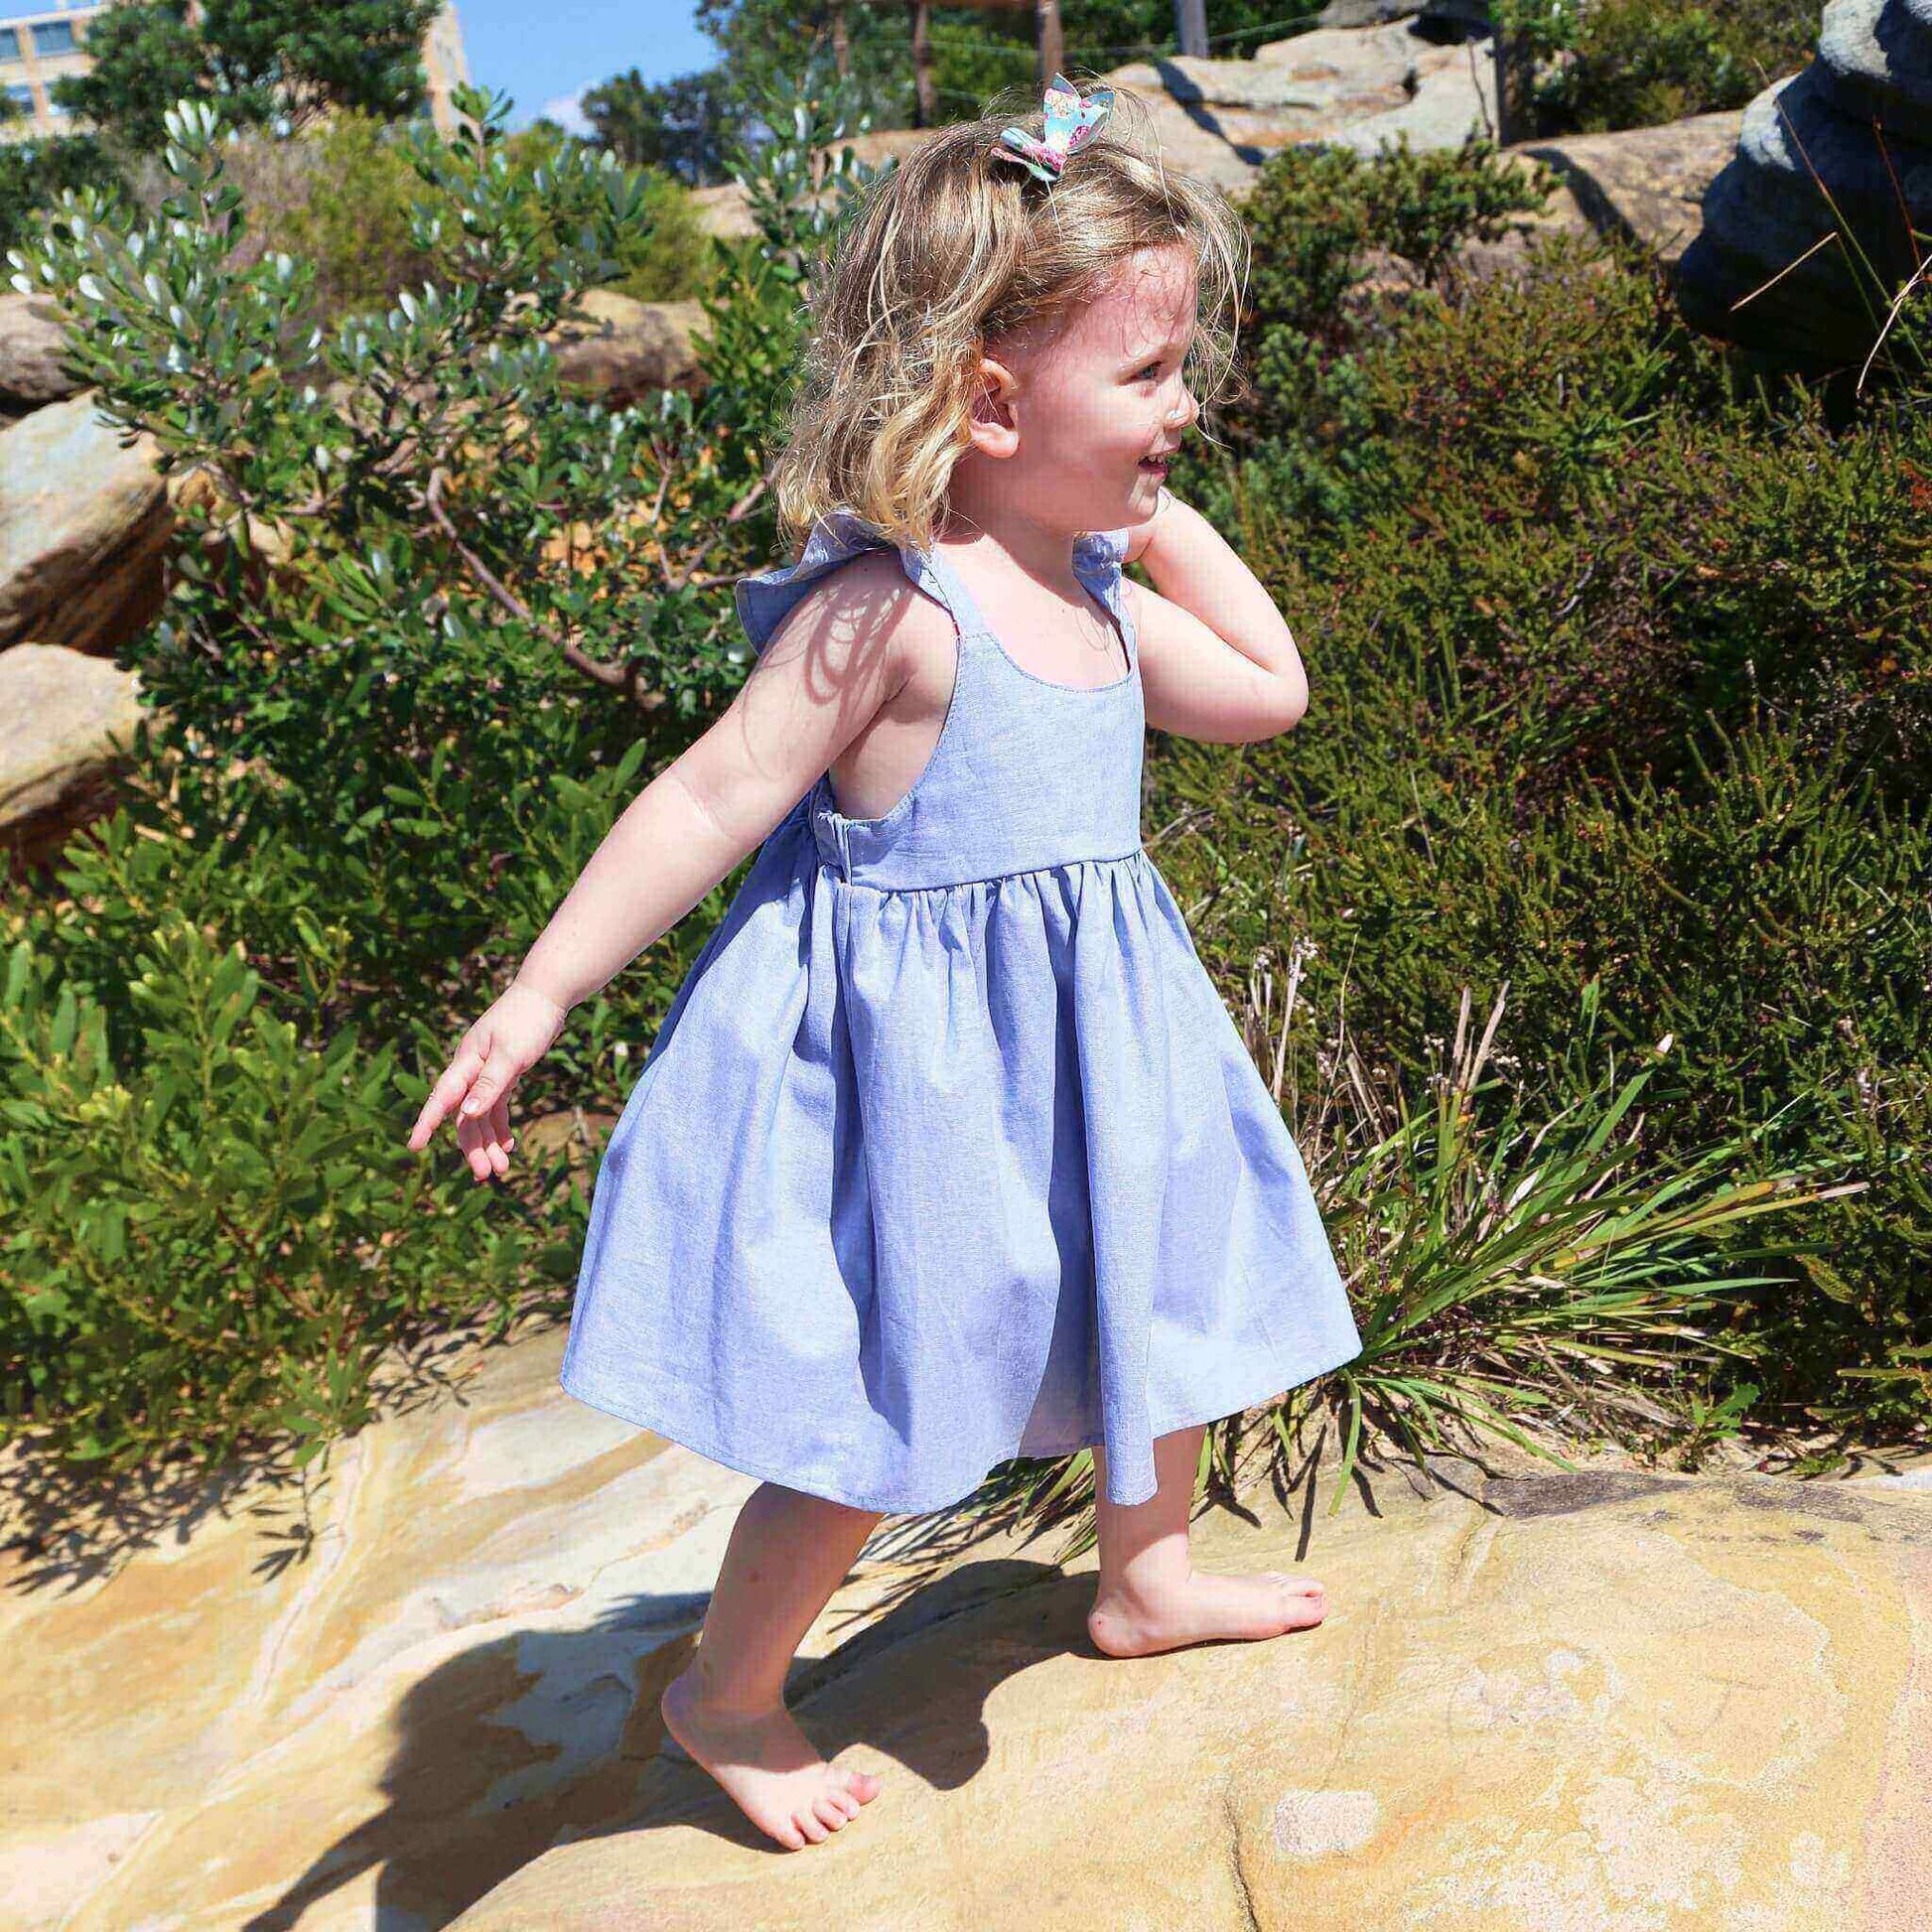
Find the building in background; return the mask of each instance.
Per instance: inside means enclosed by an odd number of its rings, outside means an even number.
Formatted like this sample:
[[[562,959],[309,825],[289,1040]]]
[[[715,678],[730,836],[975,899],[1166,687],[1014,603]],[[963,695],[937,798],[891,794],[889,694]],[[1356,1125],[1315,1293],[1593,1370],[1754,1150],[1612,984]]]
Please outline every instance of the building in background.
[[[84,46],[88,22],[107,10],[101,0],[46,0],[28,9],[0,0],[0,87],[27,112],[0,122],[0,140],[11,141],[83,131],[83,123],[58,109],[51,97],[52,83],[62,75],[85,73],[90,65]],[[470,78],[455,7],[447,1],[425,34],[420,54],[427,81],[427,110],[436,127],[447,135],[455,124],[449,98],[454,86]],[[187,17],[193,22],[201,12],[199,0],[188,0]]]

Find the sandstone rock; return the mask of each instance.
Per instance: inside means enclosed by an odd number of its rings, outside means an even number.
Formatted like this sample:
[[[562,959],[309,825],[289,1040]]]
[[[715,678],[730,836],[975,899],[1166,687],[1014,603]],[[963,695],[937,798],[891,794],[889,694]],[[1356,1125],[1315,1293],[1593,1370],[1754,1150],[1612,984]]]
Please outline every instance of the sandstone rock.
[[[162,558],[173,523],[162,480],[154,468],[159,446],[145,430],[123,447],[125,432],[99,418],[92,389],[36,410],[0,434],[0,649],[25,637],[108,655],[152,622],[163,595]]]
[[[1679,303],[1692,325],[1797,368],[1824,369],[1862,362],[1874,338],[1873,317],[1918,264],[1912,230],[1932,228],[1932,0],[1832,0],[1825,13],[1818,60],[1763,90],[1744,110],[1736,152],[1705,197],[1703,229],[1679,263]],[[1854,267],[1853,242],[1869,266]]]
[[[1245,196],[1268,155],[1292,142],[1333,138],[1367,152],[1404,130],[1415,148],[1458,146],[1467,133],[1494,130],[1493,61],[1486,42],[1463,42],[1467,27],[1445,28],[1409,15],[1435,9],[1399,8],[1369,25],[1325,25],[1256,49],[1253,60],[1175,58],[1128,63],[1103,75],[1108,84],[1135,90],[1150,111],[1163,153],[1176,168],[1219,185],[1235,200]],[[739,236],[754,232],[741,190],[733,183],[696,192],[700,220],[708,232]],[[880,130],[850,139],[856,157],[872,166],[911,151],[930,137],[930,130]]]
[[[64,844],[74,828],[113,802],[113,773],[121,766],[142,713],[138,676],[105,659],[61,646],[27,642],[0,652],[0,841],[34,865],[43,863]]]
[[[555,1386],[563,1327],[532,1320],[495,1348],[457,1336],[382,1378],[386,1417],[340,1446],[309,1504],[241,1469],[52,1504],[54,1485],[15,1463],[0,1542],[9,1801],[0,1819],[0,1922],[77,1932],[279,1921],[328,1932],[378,1923],[529,1928],[1044,1927],[1397,1926],[1813,1929],[1905,1925],[1932,1872],[1922,1749],[1932,1688],[1932,1496],[1842,1481],[1555,1470],[1504,1455],[1493,1477],[1455,1458],[1367,1469],[1332,1516],[1334,1453],[1285,1508],[1263,1484],[1195,1524],[1202,1569],[1288,1568],[1325,1581],[1331,1611],[1316,1630],[1125,1662],[1100,1657],[1083,1634],[1096,1557],[952,1517],[887,1519],[807,1636],[787,1694],[821,1747],[883,1771],[882,1795],[828,1844],[786,1856],[759,1839],[700,1772],[658,1758],[657,1690],[686,1663],[747,1479],[571,1401]],[[402,1400],[433,1377],[462,1399]]]
[[[692,340],[707,327],[701,307],[694,301],[659,304],[640,303],[607,288],[587,290],[581,301],[591,320],[560,325],[548,338],[557,354],[564,381],[599,395],[613,409],[624,407],[653,390],[674,388],[694,390],[704,385]]]
[[[1432,1924],[1474,1928],[1777,1926],[1780,1932],[1907,1922],[1932,1873],[1922,1750],[1932,1680],[1932,1503],[1762,1478],[1556,1472],[1489,1478],[1450,1458],[1419,1495],[1401,1470],[1374,1478],[1375,1515],[1352,1496],[1338,1520],[1258,1504],[1259,1523],[1211,1513],[1195,1525],[1203,1569],[1312,1572],[1328,1585],[1325,1623],[1267,1643],[1204,1646],[1125,1663],[1100,1657],[1083,1637],[1091,1577],[1006,1558],[953,1571],[937,1621],[916,1597],[799,1676],[790,1701],[822,1748],[883,1775],[882,1794],[826,1845],[775,1858],[696,1768],[646,1766],[633,1803],[595,1836],[557,1845],[455,1922],[467,1932],[645,1925],[667,1932],[972,1925],[989,1931],[1066,1925],[1228,1928]]]
[[[1419,74],[1414,97],[1408,102],[1324,133],[1322,138],[1368,156],[1404,137],[1413,150],[1458,149],[1472,133],[1494,136],[1497,126],[1494,63],[1486,46],[1468,43],[1443,50],[1454,57]]]
[[[1386,24],[1391,21],[1413,17],[1425,11],[1429,0],[1329,0],[1316,18],[1320,28],[1349,29]]]
[[[1663,262],[1676,262],[1699,230],[1703,195],[1729,159],[1741,124],[1741,110],[1731,109],[1692,117],[1663,125],[1520,144],[1508,151],[1551,168],[1562,184],[1551,203],[1555,220],[1638,242]]]
[[[1741,110],[1725,110],[1658,126],[1522,143],[1504,152],[1518,167],[1537,162],[1556,175],[1559,183],[1540,214],[1512,217],[1511,231],[1493,242],[1469,241],[1456,252],[1458,266],[1479,277],[1517,272],[1531,240],[1552,228],[1636,242],[1662,264],[1675,264],[1700,229],[1702,200],[1710,184],[1729,160],[1741,121]]]
[[[61,366],[65,348],[65,327],[61,307],[51,296],[0,293],[0,404],[11,413],[21,413],[72,394],[83,385]]]
[[[692,197],[700,226],[706,232],[734,238],[748,237],[757,231],[751,217],[742,187],[735,181],[695,190]]]

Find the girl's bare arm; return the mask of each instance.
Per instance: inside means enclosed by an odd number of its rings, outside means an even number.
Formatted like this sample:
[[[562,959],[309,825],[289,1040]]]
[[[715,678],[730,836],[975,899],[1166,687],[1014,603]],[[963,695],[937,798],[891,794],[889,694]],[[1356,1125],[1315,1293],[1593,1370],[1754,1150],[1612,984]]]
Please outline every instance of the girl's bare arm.
[[[894,556],[882,552],[863,555],[821,580],[772,638],[727,711],[627,806],[585,867],[516,974],[516,984],[539,991],[564,1011],[593,994],[679,920],[755,850],[902,684],[908,670],[903,618],[918,596]]]
[[[1305,670],[1291,630],[1263,585],[1201,512],[1168,495],[1157,515],[1130,537],[1126,560],[1143,562],[1159,591],[1127,581],[1122,588],[1133,605],[1140,643],[1147,722],[1151,727],[1206,742],[1245,743],[1277,735],[1300,721],[1310,698]]]

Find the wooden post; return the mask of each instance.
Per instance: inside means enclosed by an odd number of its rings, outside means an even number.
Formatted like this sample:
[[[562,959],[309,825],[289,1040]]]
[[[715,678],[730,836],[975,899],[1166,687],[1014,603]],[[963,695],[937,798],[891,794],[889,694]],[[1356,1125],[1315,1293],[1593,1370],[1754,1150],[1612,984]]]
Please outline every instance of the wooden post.
[[[850,51],[846,9],[846,0],[829,0],[828,10],[831,45],[834,53],[836,70],[841,77],[849,76],[851,71]]]
[[[1205,0],[1174,0],[1175,33],[1179,53],[1184,56],[1205,59],[1209,57],[1205,12]]]
[[[1036,78],[1042,93],[1055,74],[1060,71],[1064,61],[1064,39],[1058,0],[1035,0],[1036,50]]]
[[[914,127],[927,128],[936,125],[936,99],[931,71],[927,0],[908,0],[911,18],[911,53],[915,90]]]
[[[1507,31],[1499,22],[1492,27],[1492,39],[1499,147],[1531,139],[1536,133],[1534,109],[1534,56],[1527,36],[1519,32]]]

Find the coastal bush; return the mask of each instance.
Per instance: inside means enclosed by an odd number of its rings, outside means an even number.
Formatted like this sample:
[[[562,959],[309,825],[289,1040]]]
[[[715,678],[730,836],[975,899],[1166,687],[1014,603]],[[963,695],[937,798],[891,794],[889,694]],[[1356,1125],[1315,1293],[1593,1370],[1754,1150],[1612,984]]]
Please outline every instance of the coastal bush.
[[[106,191],[63,197],[10,267],[69,311],[69,345],[108,419],[155,435],[164,471],[185,471],[162,616],[120,653],[151,703],[119,809],[72,839],[48,880],[0,899],[10,989],[0,1072],[1,1428],[57,1460],[115,1472],[176,1448],[214,1460],[245,1440],[326,1445],[361,1414],[376,1354],[435,1329],[567,1303],[593,1120],[612,1118],[656,1024],[739,880],[730,878],[574,1023],[518,1095],[525,1114],[571,1122],[557,1159],[525,1159],[506,1187],[478,1191],[459,1160],[401,1152],[430,1070],[530,945],[624,803],[737,690],[751,661],[720,586],[770,554],[764,482],[805,265],[859,180],[832,92],[809,73],[771,107],[792,138],[746,159],[759,239],[715,243],[713,379],[702,397],[667,391],[616,413],[563,387],[544,332],[649,252],[650,184],[580,145],[505,136],[506,101],[459,89],[460,133],[338,131],[375,200],[398,154],[414,177],[406,238],[424,278],[385,311],[317,319],[320,266],[258,236],[229,162],[276,182],[276,218],[340,207],[226,139],[214,108],[185,103],[173,116],[157,204]]]
[[[1561,1058],[1589,986],[1627,1048],[1668,1037],[1681,1076],[1644,1127],[1659,1155],[1692,1159],[1727,1131],[1776,1118],[1763,1161],[1828,1161],[1863,1190],[1839,1200],[1733,1316],[1756,1350],[1757,1417],[1802,1427],[1914,1427],[1927,1414],[1932,1197],[1924,1182],[1932,1073],[1932,850],[1925,819],[1932,680],[1932,413],[1910,357],[1836,424],[1805,384],[1764,385],[1680,324],[1663,275],[1630,253],[1559,235],[1536,241],[1509,277],[1447,277],[1427,298],[1347,318],[1348,288],[1323,293],[1319,313],[1344,332],[1350,411],[1326,421],[1299,395],[1261,397],[1226,457],[1192,459],[1229,510],[1226,522],[1298,633],[1311,680],[1309,718],[1284,740],[1236,750],[1156,741],[1150,818],[1176,828],[1165,861],[1231,1003],[1259,957],[1301,955],[1310,1010],[1345,1010],[1365,1060],[1398,1081],[1427,1075],[1418,1034],[1442,1035],[1460,990],[1510,988],[1505,1042],[1530,1090]],[[1282,489],[1287,474],[1328,479],[1326,491]]]
[[[1698,114],[1742,106],[1773,80],[1803,69],[1816,49],[1821,8],[1817,0],[1724,0],[1724,4],[1698,5],[1681,0],[1493,0],[1492,16],[1527,43],[1535,63],[1533,101],[1537,135],[1543,138],[1658,125]]]

